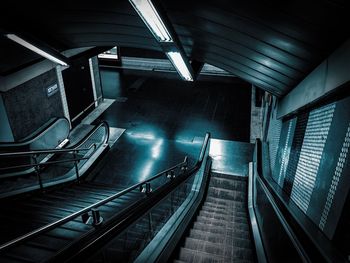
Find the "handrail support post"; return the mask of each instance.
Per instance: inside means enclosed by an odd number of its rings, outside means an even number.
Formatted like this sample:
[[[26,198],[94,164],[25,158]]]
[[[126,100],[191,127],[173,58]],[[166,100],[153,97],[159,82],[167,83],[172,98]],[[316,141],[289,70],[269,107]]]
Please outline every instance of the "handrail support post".
[[[147,194],[145,195],[149,195],[152,191],[150,182],[146,182],[145,184],[141,185],[140,186],[140,190],[141,192]]]
[[[34,167],[36,175],[37,176],[41,192],[42,190],[43,192],[43,184],[42,179],[40,173],[40,164],[38,163],[37,156],[35,153],[32,157],[33,157],[35,167],[34,165]]]
[[[79,171],[78,162],[76,156],[76,152],[73,152],[74,163],[75,169],[77,180],[78,184],[80,182],[80,178]]]

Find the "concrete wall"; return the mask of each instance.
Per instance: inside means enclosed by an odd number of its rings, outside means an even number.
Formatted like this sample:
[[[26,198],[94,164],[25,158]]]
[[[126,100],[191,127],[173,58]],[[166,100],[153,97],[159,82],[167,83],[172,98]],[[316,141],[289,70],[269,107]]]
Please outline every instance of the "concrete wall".
[[[56,69],[52,69],[19,85],[3,93],[3,100],[14,139],[17,140],[27,136],[53,117],[59,117],[64,116],[63,111],[61,98],[59,89],[53,95],[49,96],[47,94],[47,88],[58,83]]]
[[[280,118],[296,111],[301,108],[306,106],[324,97],[330,93],[350,82],[350,39],[349,39],[323,62],[296,87],[280,101],[279,108],[278,107],[277,117]]]

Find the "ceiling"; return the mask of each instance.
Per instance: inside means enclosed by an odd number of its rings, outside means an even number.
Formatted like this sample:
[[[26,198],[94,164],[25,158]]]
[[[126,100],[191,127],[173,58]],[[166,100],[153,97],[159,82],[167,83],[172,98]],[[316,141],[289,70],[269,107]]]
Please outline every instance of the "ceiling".
[[[167,16],[183,48],[190,59],[210,64],[223,69],[277,96],[283,96],[294,87],[324,59],[350,36],[350,27],[348,26],[349,6],[346,0],[321,0],[317,1],[297,0],[284,1],[266,0],[175,0],[162,0],[157,2]],[[12,32],[27,35],[48,45],[53,49],[60,52],[73,48],[99,46],[116,46],[149,49],[161,52],[160,47],[127,0],[71,1],[47,1],[46,4],[38,1],[28,1],[21,3],[4,0],[2,4],[0,22],[0,33]],[[39,56],[0,36],[0,75],[4,76],[40,59]]]

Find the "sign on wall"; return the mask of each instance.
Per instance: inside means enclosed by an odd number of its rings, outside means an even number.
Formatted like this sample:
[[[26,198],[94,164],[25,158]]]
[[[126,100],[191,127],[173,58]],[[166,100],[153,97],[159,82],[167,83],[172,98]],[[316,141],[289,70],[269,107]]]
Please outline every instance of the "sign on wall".
[[[58,92],[58,86],[59,85],[56,84],[52,85],[48,87],[47,86],[46,93],[47,91],[47,96],[49,97],[53,95]]]

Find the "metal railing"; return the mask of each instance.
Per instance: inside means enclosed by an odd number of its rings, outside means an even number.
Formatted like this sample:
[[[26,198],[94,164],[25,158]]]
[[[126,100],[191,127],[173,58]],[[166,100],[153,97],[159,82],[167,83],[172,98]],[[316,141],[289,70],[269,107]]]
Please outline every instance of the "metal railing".
[[[150,183],[159,177],[164,176],[170,180],[174,179],[174,170],[179,167],[182,172],[187,171],[188,160],[187,155],[183,162],[176,164],[176,165],[161,172],[152,177],[134,185],[106,198],[87,207],[69,215],[59,220],[47,225],[37,229],[27,234],[17,238],[0,246],[0,252],[13,246],[23,242],[40,234],[48,231],[58,226],[68,222],[80,216],[85,215],[95,209],[126,194],[138,188],[146,194],[149,194],[151,190]]]
[[[4,244],[0,245],[0,253],[10,248],[20,244],[43,233],[47,232],[80,216],[82,216],[83,220],[87,217],[90,212],[93,214],[94,223],[98,224],[99,219],[95,217],[98,212],[98,207],[99,207],[117,199],[129,193],[134,190],[139,188],[141,192],[146,193],[144,194],[149,195],[151,191],[151,183],[157,179],[162,177],[166,178],[168,182],[170,182],[177,178],[175,171],[178,170],[178,175],[193,171],[201,167],[207,146],[210,138],[210,134],[206,134],[200,153],[199,157],[194,167],[188,172],[188,157],[186,156],[183,161],[159,173],[152,177],[134,185],[112,195],[104,199],[61,219],[52,223],[37,229],[31,232],[10,241]]]
[[[86,148],[80,148],[95,132],[103,126],[105,126],[106,133],[104,138],[101,144],[107,143],[109,136],[109,127],[106,122],[102,122],[86,135],[82,142],[78,145],[73,148],[61,149],[49,149],[28,151],[18,152],[4,153],[0,153],[0,158],[16,158],[20,157],[29,156],[33,161],[33,163],[9,166],[0,168],[0,171],[5,171],[13,169],[30,168],[34,168],[38,181],[39,186],[42,191],[44,188],[43,181],[41,175],[41,167],[44,166],[55,164],[74,162],[74,166],[77,180],[80,180],[79,168],[78,166],[80,161],[84,160],[88,160],[95,152],[98,146],[95,142],[90,147]],[[73,155],[73,158],[53,161],[39,162],[38,157],[45,154],[46,155],[62,154],[64,153],[69,153]],[[82,157],[77,157],[78,154],[85,151],[91,153]]]

